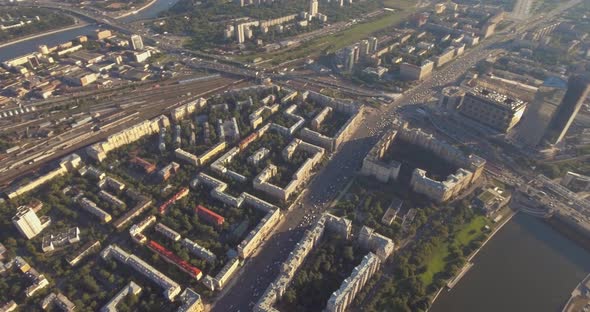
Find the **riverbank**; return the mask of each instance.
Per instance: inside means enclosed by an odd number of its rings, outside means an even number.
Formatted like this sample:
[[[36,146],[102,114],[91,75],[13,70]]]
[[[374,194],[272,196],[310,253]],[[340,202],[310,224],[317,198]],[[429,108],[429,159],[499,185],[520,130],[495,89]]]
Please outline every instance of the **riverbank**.
[[[8,42],[0,44],[0,48],[6,47],[22,42],[42,37],[63,32],[80,28],[90,25],[88,23],[84,22],[80,22],[80,23],[70,26],[67,27],[49,31],[33,35],[28,36],[18,39],[12,40]]]
[[[430,309],[430,312],[473,312],[491,312],[504,311],[509,312],[532,311],[561,311],[569,298],[572,290],[590,271],[590,253],[556,231],[542,220],[521,211],[518,212],[488,243],[473,260],[474,266],[451,291],[442,292]]]
[[[590,290],[590,273],[580,282],[572,292],[571,296],[567,302],[561,312],[572,312],[583,311],[583,309],[586,305],[590,304],[590,299],[583,294]]]
[[[587,232],[578,227],[578,228],[574,227],[577,226],[572,222],[568,222],[556,216],[550,217],[552,218],[545,219],[545,222],[552,228],[568,239],[572,241],[590,252],[590,237]]]
[[[497,225],[480,247],[473,252],[466,260],[466,264],[457,274],[447,281],[447,283],[439,289],[433,298],[430,302],[430,306],[432,306],[441,293],[445,288],[449,288],[450,292],[451,288],[447,286],[452,282],[452,287],[454,287],[466,274],[473,266],[472,260],[494,236],[497,232],[512,219],[518,212],[518,210],[511,212],[509,216],[504,219],[499,225]]]
[[[124,13],[113,18],[118,19],[119,19],[132,15],[136,14],[139,12],[148,8],[158,1],[159,0],[152,0],[140,8],[135,10]]]

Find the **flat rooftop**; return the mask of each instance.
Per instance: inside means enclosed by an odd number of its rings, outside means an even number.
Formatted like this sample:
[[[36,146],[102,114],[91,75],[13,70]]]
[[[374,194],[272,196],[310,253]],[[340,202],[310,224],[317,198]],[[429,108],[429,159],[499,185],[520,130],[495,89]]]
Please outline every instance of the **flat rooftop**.
[[[513,110],[518,110],[527,103],[522,100],[517,98],[511,97],[506,94],[501,93],[496,91],[478,86],[472,89],[469,93],[474,95],[488,100],[497,105]]]

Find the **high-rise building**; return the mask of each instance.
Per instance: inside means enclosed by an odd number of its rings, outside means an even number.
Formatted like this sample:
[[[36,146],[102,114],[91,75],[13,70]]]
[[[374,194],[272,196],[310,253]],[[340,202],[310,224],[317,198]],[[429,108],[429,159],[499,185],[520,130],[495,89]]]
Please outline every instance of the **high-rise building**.
[[[22,206],[17,209],[17,213],[12,219],[13,224],[16,226],[20,233],[26,237],[27,239],[31,239],[37,235],[49,224],[49,220],[42,222],[36,214],[30,207],[26,206]]]
[[[548,126],[552,116],[556,110],[563,98],[567,88],[567,83],[559,78],[548,78],[538,89],[532,102],[528,105],[520,122],[512,135],[512,140],[518,144],[526,147],[533,148],[539,145]]]
[[[238,43],[243,43],[245,40],[245,28],[246,28],[244,24],[240,24],[236,26],[236,33],[238,41]]]
[[[319,5],[317,0],[310,0],[309,5],[309,15],[313,17],[316,17],[318,13],[318,5]]]
[[[590,93],[590,78],[585,76],[575,75],[568,80],[568,88],[561,103],[553,115],[543,139],[547,143],[554,145],[560,143],[563,139],[585,100]]]
[[[357,61],[356,56],[358,53],[359,48],[356,46],[352,46],[345,49],[345,67],[346,71],[352,71],[354,65]]]
[[[142,50],[144,46],[143,44],[142,37],[139,35],[133,35],[131,36],[131,40],[132,48],[135,50]]]
[[[365,40],[361,40],[359,45],[360,51],[360,55],[365,56],[369,54],[370,52],[370,45],[368,40],[364,39]]]
[[[369,43],[369,47],[370,53],[373,53],[377,51],[378,45],[378,39],[375,37],[371,37],[368,39]]]

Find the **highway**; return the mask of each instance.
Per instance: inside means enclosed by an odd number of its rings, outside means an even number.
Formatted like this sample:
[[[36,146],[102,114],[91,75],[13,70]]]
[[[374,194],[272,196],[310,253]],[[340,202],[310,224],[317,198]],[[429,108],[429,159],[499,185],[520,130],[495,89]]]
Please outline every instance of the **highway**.
[[[355,175],[361,164],[363,158],[385,129],[389,129],[399,107],[416,104],[424,103],[437,94],[444,86],[453,84],[469,69],[481,60],[498,51],[504,46],[500,43],[513,37],[517,34],[509,34],[490,38],[479,45],[467,51],[464,56],[435,72],[433,76],[407,92],[391,104],[382,106],[381,109],[369,109],[362,124],[332,157],[331,161],[318,173],[299,202],[301,206],[285,213],[283,221],[256,256],[246,262],[240,276],[236,277],[228,288],[222,292],[212,308],[213,311],[227,312],[248,310],[255,303],[271,281],[276,277],[280,263],[284,260],[300,238],[303,232],[325,210],[336,195]],[[258,77],[255,71],[228,65],[205,61],[198,61],[191,64],[197,68],[213,69],[248,77]],[[97,134],[67,148],[56,152],[52,157],[68,154],[84,146],[91,144],[128,125],[126,123],[107,132]],[[1,174],[0,183],[5,183],[24,173],[38,168],[40,164],[32,164],[13,169]],[[138,118],[144,119],[156,116],[173,103],[167,101],[163,103],[139,110]],[[525,25],[520,27],[517,33],[521,33],[550,17],[555,16],[555,12],[533,21],[527,20]],[[215,85],[215,92],[231,87],[236,80],[225,78],[224,83],[218,81]],[[195,89],[193,95],[203,95],[212,92],[212,83],[203,84],[201,88]],[[313,79],[300,78],[311,84],[318,83]],[[570,1],[559,8],[564,8]],[[57,142],[50,147],[58,146]]]

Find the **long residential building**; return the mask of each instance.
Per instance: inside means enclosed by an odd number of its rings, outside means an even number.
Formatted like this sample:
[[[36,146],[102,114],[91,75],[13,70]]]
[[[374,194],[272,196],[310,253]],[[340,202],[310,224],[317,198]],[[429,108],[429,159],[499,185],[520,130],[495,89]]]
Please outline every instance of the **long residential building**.
[[[184,238],[181,242],[181,244],[197,257],[202,259],[210,263],[214,263],[217,259],[214,253],[209,250],[199,245],[198,243],[194,242],[187,238]]]
[[[161,128],[167,128],[171,125],[169,120],[166,116],[162,115],[151,120],[147,120],[109,136],[105,141],[96,143],[86,148],[87,155],[100,162],[106,158],[108,153],[113,150],[120,147],[134,142],[146,136],[159,133]]]
[[[379,270],[381,262],[379,258],[374,253],[370,253],[365,255],[362,261],[353,271],[349,277],[345,279],[338,290],[332,294],[327,304],[326,309],[327,312],[344,312],[352,302],[357,294],[361,291],[370,278]]]
[[[65,157],[60,160],[59,165],[56,169],[52,170],[45,174],[36,178],[25,184],[15,186],[8,189],[5,193],[8,199],[12,199],[22,195],[33,190],[57,177],[62,176],[70,172],[72,172],[76,169],[82,165],[82,161],[79,155],[75,154],[72,154]]]
[[[374,177],[381,182],[386,183],[390,180],[396,180],[399,174],[401,167],[401,163],[395,160],[383,161],[385,155],[396,138],[397,132],[396,130],[390,130],[382,136],[375,146],[373,146],[367,155],[363,160],[361,171],[361,174]]]
[[[126,297],[130,295],[136,296],[140,294],[142,290],[142,288],[134,282],[132,280],[116,294],[106,305],[101,308],[100,312],[117,312],[117,305]]]
[[[134,255],[128,253],[116,245],[110,245],[101,252],[101,257],[106,260],[113,258],[122,263],[128,265],[164,289],[163,295],[172,302],[180,294],[181,286],[177,283],[141,259]]]
[[[280,209],[275,209],[269,211],[258,224],[238,246],[237,249],[239,256],[244,259],[249,257],[268,236],[280,220],[282,215]]]
[[[108,213],[97,206],[97,204],[85,197],[81,197],[78,201],[79,205],[86,211],[91,214],[97,217],[103,222],[107,223],[111,221],[112,220],[112,216]]]

